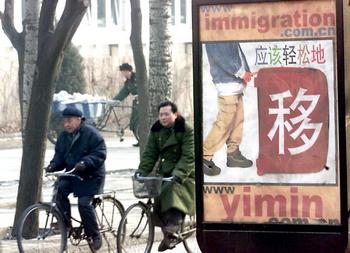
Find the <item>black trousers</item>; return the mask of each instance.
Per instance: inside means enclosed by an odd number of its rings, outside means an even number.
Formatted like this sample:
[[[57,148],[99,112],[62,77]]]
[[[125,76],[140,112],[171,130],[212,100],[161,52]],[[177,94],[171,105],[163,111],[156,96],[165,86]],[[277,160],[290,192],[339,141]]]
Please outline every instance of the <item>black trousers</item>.
[[[98,226],[94,209],[92,202],[93,196],[79,196],[78,199],[78,207],[81,218],[82,223],[84,227],[85,233],[88,237],[96,237],[99,233]],[[71,209],[69,200],[68,195],[73,192],[72,181],[68,180],[60,180],[58,190],[56,201],[57,201],[57,205],[59,209],[64,216],[65,222],[67,226],[70,226]]]
[[[181,226],[183,222],[185,215],[183,212],[175,208],[171,208],[162,214],[162,218],[164,225],[163,229],[164,233],[173,233],[178,232],[181,230]]]

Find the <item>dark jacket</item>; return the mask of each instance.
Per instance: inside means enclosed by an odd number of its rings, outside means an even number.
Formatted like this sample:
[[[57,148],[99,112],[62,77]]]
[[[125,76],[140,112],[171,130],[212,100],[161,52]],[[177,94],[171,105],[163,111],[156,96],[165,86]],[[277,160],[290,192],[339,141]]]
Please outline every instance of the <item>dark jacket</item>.
[[[215,84],[220,83],[232,83],[230,82],[239,83],[243,83],[243,80],[236,74],[242,67],[245,71],[250,72],[245,56],[238,42],[218,42],[216,43],[211,43],[205,44],[207,54],[210,67],[210,72],[212,77]]]
[[[157,169],[157,174],[167,177],[172,176],[176,176],[180,178],[182,183],[168,182],[163,183],[162,188],[162,192],[160,198],[155,200],[160,204],[159,211],[162,213],[171,208],[176,208],[185,213],[193,215],[195,211],[195,202],[194,157],[194,139],[193,128],[186,124],[184,118],[179,116],[176,120],[174,127],[171,129],[164,128],[158,120],[152,127],[146,148],[142,156],[141,161],[138,169],[145,174],[149,174],[153,169],[157,161],[159,160],[159,165]]]
[[[136,75],[133,71],[129,80],[128,78],[125,82],[123,87],[113,99],[115,100],[119,100],[121,101],[125,99],[129,94],[136,95],[138,94],[136,78]]]
[[[123,100],[130,94],[134,96],[138,94],[138,90],[136,78],[136,75],[133,71],[130,78],[126,80],[123,87],[119,92],[119,93],[112,99],[121,101]],[[137,131],[139,121],[138,112],[138,100],[137,96],[133,98],[132,109],[132,110],[130,118],[130,122],[129,126],[130,128],[133,132]]]
[[[103,138],[99,132],[92,126],[82,123],[80,127],[76,133],[74,138],[71,138],[69,133],[65,131],[60,134],[55,147],[55,153],[54,157],[50,163],[54,163],[55,167],[55,170],[60,170],[66,168],[66,170],[70,170],[80,161],[84,161],[86,165],[86,171],[85,171],[79,175],[84,178],[85,183],[82,185],[84,189],[80,189],[78,195],[92,195],[98,193],[100,188],[103,183],[105,174],[105,167],[104,162],[106,158],[106,146]]]

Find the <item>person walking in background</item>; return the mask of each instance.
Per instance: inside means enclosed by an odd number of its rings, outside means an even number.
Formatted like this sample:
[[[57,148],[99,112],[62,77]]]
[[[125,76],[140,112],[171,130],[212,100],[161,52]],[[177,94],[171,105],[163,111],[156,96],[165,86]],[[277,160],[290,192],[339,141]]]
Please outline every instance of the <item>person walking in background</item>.
[[[84,123],[82,112],[74,107],[67,107],[62,113],[64,120],[64,127],[65,131],[60,134],[56,143],[54,156],[50,163],[46,168],[46,172],[52,172],[65,169],[69,171],[75,168],[73,173],[83,178],[83,182],[71,177],[66,177],[60,178],[57,195],[57,205],[63,215],[67,227],[71,228],[70,219],[71,213],[68,195],[71,193],[78,197],[78,207],[85,233],[92,240],[91,245],[94,250],[100,249],[102,245],[102,238],[98,228],[94,208],[92,204],[93,195],[103,193],[103,188],[105,176],[105,167],[104,163],[106,158],[106,147],[104,139],[94,127]]]
[[[223,145],[227,144],[227,167],[241,167],[243,168],[252,166],[252,161],[244,157],[240,152],[239,147],[242,137],[244,117],[243,106],[243,91],[247,83],[251,80],[252,76],[244,54],[238,42],[221,42],[217,43],[208,43],[204,45],[207,53],[212,80],[216,87],[218,95],[218,112],[216,120],[204,141],[203,146],[203,171],[205,175],[214,176],[220,174],[221,170],[212,160],[213,156]]]
[[[138,139],[138,130],[139,124],[138,105],[139,104],[138,97],[138,90],[135,71],[134,73],[133,70],[132,66],[127,63],[123,63],[123,64],[119,66],[119,70],[121,71],[122,75],[125,79],[125,81],[123,87],[113,99],[117,101],[112,105],[120,105],[121,101],[122,101],[128,96],[131,94],[133,96],[132,109],[129,127],[132,132],[137,140],[137,143],[132,145],[138,147],[139,146]]]
[[[153,124],[144,153],[142,155],[138,170],[134,173],[145,176],[153,171],[158,160],[159,162],[155,173],[164,177],[174,176],[173,182],[164,182],[161,189],[161,196],[155,199],[155,211],[161,219],[164,225],[162,228],[164,234],[164,238],[158,247],[158,251],[163,251],[175,247],[178,240],[174,237],[174,233],[179,232],[184,218],[185,214],[194,215],[195,211],[195,181],[194,158],[194,137],[193,128],[186,123],[184,118],[178,114],[177,107],[175,104],[169,101],[164,101],[158,106],[159,120]]]

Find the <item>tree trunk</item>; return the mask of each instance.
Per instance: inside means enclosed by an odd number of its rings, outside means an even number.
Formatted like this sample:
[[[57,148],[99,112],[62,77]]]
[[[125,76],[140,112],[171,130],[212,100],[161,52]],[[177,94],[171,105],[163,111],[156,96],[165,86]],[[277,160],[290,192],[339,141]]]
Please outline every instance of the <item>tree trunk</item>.
[[[36,68],[38,44],[39,15],[39,0],[27,0],[24,2],[25,6],[25,20],[23,21],[24,29],[24,51],[23,74],[23,81],[22,110],[22,139],[24,139],[24,131],[28,115],[29,105],[32,87],[35,70]]]
[[[171,98],[172,72],[171,65],[172,61],[171,52],[171,39],[169,30],[171,19],[171,0],[150,0],[150,35],[149,70],[149,119],[148,121],[150,125],[157,119],[158,115],[157,107],[161,101]]]
[[[19,184],[13,232],[15,233],[18,219],[25,208],[39,201],[42,184],[43,165],[46,145],[46,137],[48,126],[49,115],[54,91],[54,81],[56,77],[63,58],[63,52],[65,48],[71,40],[83,17],[89,4],[89,1],[83,0],[67,0],[63,13],[55,29],[53,23],[55,16],[57,0],[43,0],[40,13],[39,28],[38,49],[37,71],[35,71],[30,102],[27,121],[25,129],[25,134]]]
[[[148,115],[148,88],[147,71],[145,59],[143,51],[142,38],[142,14],[140,6],[140,0],[130,0],[131,10],[131,25],[132,23],[130,39],[132,49],[136,72],[136,76],[138,87],[138,95],[139,105],[138,109],[139,119],[139,134],[140,152],[140,156],[143,152],[146,144],[149,127],[146,120],[140,116]]]

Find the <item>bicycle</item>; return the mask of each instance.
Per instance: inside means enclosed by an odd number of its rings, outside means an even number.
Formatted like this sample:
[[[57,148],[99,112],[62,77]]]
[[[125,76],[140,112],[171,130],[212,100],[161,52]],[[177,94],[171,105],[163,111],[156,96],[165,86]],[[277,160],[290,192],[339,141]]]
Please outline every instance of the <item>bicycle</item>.
[[[17,245],[20,253],[26,253],[31,252],[35,253],[48,252],[57,252],[61,253],[67,250],[68,245],[67,240],[69,238],[72,245],[77,246],[83,241],[87,241],[91,252],[94,252],[90,244],[90,239],[85,235],[82,223],[77,218],[69,217],[72,224],[72,227],[66,227],[63,216],[57,206],[56,200],[58,188],[58,182],[60,177],[73,177],[77,180],[84,180],[78,176],[73,174],[74,169],[68,172],[62,171],[58,172],[46,173],[46,177],[55,177],[52,200],[48,203],[40,202],[30,206],[24,211],[19,220],[17,228]],[[104,240],[104,252],[115,252],[116,248],[116,238],[119,222],[124,213],[124,207],[115,197],[115,192],[110,192],[94,196],[93,203],[97,220],[99,226],[99,230]]]
[[[86,123],[95,126],[99,131],[106,132],[111,132],[116,133],[120,140],[123,141],[124,139],[125,130],[129,127],[129,115],[126,115],[125,110],[131,110],[132,106],[124,105],[116,105],[112,104],[116,101],[105,100],[107,101],[87,103],[72,103],[71,106],[75,106],[83,112],[86,120]],[[52,144],[56,144],[57,139],[59,135],[63,130],[63,118],[62,113],[59,109],[54,109],[51,113],[48,132],[47,137]],[[137,141],[139,141],[139,126],[137,126],[133,133]]]
[[[118,111],[128,109],[132,109],[132,106],[120,105],[114,105],[115,100],[109,101],[108,99],[104,105],[105,108],[103,109],[104,113],[102,115],[94,124],[97,129],[101,131],[108,132],[116,132],[117,136],[120,138],[120,142],[124,140],[123,137],[125,133],[125,130],[129,127],[130,123],[128,120],[126,125],[125,121],[126,117],[122,117],[117,115],[119,115]],[[108,123],[111,119],[111,116],[114,121],[115,121],[117,128],[107,129]],[[139,125],[137,125],[136,130],[133,130],[133,133],[137,141],[139,141]]]
[[[140,201],[127,208],[119,224],[117,236],[117,253],[128,253],[135,252],[142,253],[147,253],[151,252],[152,246],[155,239],[155,227],[162,227],[163,225],[162,221],[154,211],[154,203],[152,199],[160,195],[162,182],[172,182],[173,177],[164,178],[162,177],[132,177],[133,183],[133,191],[136,198],[148,198],[147,202]],[[187,252],[192,253],[192,249],[191,242],[194,240],[188,240],[191,235],[195,237],[196,231],[196,226],[195,217],[186,215],[185,220],[182,225],[181,231],[173,235],[178,239],[177,244],[182,242]]]

